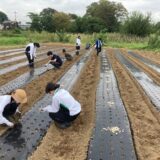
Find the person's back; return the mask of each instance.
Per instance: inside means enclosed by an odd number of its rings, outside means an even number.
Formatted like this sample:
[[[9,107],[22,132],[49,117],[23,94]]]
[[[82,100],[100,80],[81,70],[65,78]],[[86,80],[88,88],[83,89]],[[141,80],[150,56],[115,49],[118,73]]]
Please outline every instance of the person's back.
[[[55,60],[55,62],[59,62],[57,63],[62,64],[63,63],[61,58],[59,58],[61,57],[55,54],[53,54],[51,60]]]
[[[100,38],[98,39],[97,39],[95,43],[97,52],[97,57],[98,55],[101,51],[102,47],[102,42]]]
[[[63,89],[59,89],[59,91],[54,95],[54,99],[58,99],[59,103],[60,101],[60,106],[65,107],[68,109],[71,116],[80,113],[81,109],[81,106],[79,102],[75,100],[67,90]]]
[[[73,58],[70,54],[66,53],[65,52],[65,56],[66,60],[71,61]]]
[[[29,63],[29,67],[34,67],[34,59],[36,56],[36,48],[39,48],[40,46],[40,44],[38,43],[30,43],[26,46],[25,50],[25,53],[27,57]]]

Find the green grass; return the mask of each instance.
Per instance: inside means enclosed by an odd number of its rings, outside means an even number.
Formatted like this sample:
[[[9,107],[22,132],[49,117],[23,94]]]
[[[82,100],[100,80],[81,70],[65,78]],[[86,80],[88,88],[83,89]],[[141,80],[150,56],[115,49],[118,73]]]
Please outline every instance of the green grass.
[[[142,49],[159,51],[160,49],[156,48],[149,48],[148,43],[149,38],[147,37],[143,38],[134,36],[129,36],[117,33],[104,33],[84,34],[77,34],[57,33],[50,33],[44,32],[44,31],[40,33],[36,32],[26,31],[20,31],[19,33],[12,31],[2,31],[4,32],[0,32],[0,48],[4,48],[8,46],[9,47],[13,48],[15,46],[25,46],[27,43],[32,42],[46,43],[51,42],[58,42],[61,40],[62,43],[67,43],[75,45],[75,40],[78,35],[82,36],[81,37],[82,44],[84,45],[87,43],[95,44],[94,43],[96,38],[101,37],[104,41],[105,46],[108,47],[119,48],[138,49]]]
[[[147,43],[145,42],[146,43],[138,42],[140,43],[131,42],[133,43],[121,42],[114,42],[111,41],[107,42],[105,46],[108,47],[117,48],[121,48],[136,49],[145,49],[147,47]]]
[[[8,45],[6,46],[11,45],[21,45],[26,44],[27,40],[25,37],[0,37],[0,44],[1,46],[5,46]]]

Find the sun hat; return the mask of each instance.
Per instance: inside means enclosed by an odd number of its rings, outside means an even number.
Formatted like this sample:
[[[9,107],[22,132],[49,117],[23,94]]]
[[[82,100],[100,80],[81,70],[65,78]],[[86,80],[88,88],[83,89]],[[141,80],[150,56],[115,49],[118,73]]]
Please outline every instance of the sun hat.
[[[23,103],[22,104],[27,102],[27,97],[26,92],[22,89],[16,89],[14,92],[13,91],[11,95],[14,100],[19,103]]]

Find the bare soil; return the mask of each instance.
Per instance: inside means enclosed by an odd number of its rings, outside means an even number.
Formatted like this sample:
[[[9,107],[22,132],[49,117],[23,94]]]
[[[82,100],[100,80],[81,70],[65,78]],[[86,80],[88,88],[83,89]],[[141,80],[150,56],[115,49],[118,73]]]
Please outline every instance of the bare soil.
[[[52,81],[56,82],[76,61],[78,61],[83,53],[78,56],[75,56],[72,61],[66,61],[62,67],[58,70],[54,70],[54,69],[49,71],[38,78],[34,80],[28,84],[24,87],[22,88],[26,91],[28,99],[28,103],[22,106],[20,106],[20,110],[22,113],[22,115],[30,109],[33,105],[35,103],[45,94],[45,90],[44,90],[47,83],[47,82]],[[0,135],[4,133],[8,128],[6,127],[0,126]]]
[[[114,56],[113,52],[115,52],[111,49],[108,50],[110,59],[112,62],[113,67],[118,81],[120,91],[122,99],[125,105],[129,118],[133,135],[134,142],[136,149],[138,157],[138,159],[143,160],[159,160],[160,158],[160,133],[160,125],[158,117],[160,116],[160,113],[156,110],[155,110],[153,105],[150,102],[139,85],[123,66],[117,60]]]
[[[131,60],[132,63],[140,68],[141,68],[141,70],[151,77],[156,83],[160,85],[160,73],[159,73],[145,64],[140,60],[137,60],[139,59],[132,57],[134,56],[129,55],[125,49],[121,49],[121,53],[122,53],[130,60]],[[144,57],[147,58],[149,57]]]
[[[153,61],[158,64],[160,64],[160,52],[146,51],[139,51],[137,50],[134,52],[140,55]]]
[[[73,87],[71,94],[81,103],[82,107],[82,112],[70,128],[63,130],[57,128],[53,123],[48,130],[47,133],[37,148],[27,160],[82,160],[86,159],[87,154],[88,144],[94,125],[95,119],[95,100],[96,90],[99,79],[99,73],[100,63],[99,58],[94,53],[90,59],[85,66],[78,80]],[[107,51],[110,60],[119,85],[120,93],[128,115],[131,127],[134,143],[139,160],[160,160],[160,113],[152,104],[149,99],[146,95],[141,87],[138,83],[126,69],[116,58],[114,55],[114,50],[110,48]],[[79,57],[75,56],[72,62],[65,62],[65,63],[60,70],[53,70],[49,71],[25,86],[24,89],[26,90],[28,97],[28,103],[20,108],[23,114],[29,110],[30,110],[34,103],[44,96],[44,90],[45,86],[48,81],[52,81],[56,82],[76,61],[78,61],[83,53]],[[160,84],[160,74],[155,71],[144,64],[139,60],[129,55],[125,49],[121,49],[122,54],[129,59],[132,63],[138,67],[147,74],[158,84]],[[0,86],[14,79],[24,73],[30,70],[26,67],[21,67],[19,69],[3,75],[0,75]],[[150,59],[156,63],[160,64],[160,54],[158,53],[149,52],[135,51],[136,53],[141,55],[146,58]],[[47,59],[41,61],[36,63],[36,67],[41,66],[47,62]],[[0,134],[4,133],[8,128],[0,126]],[[61,46],[60,44],[56,44],[57,46]],[[47,46],[53,45],[52,43]]]
[[[30,69],[30,68],[26,66],[22,66],[24,67],[19,67],[19,68],[15,70],[2,75],[0,75],[0,85],[3,85],[8,82],[14,79],[24,73],[31,70]],[[46,59],[41,60],[37,62],[35,62],[35,68],[37,68],[41,66],[42,66],[47,63],[48,59],[46,55]],[[60,50],[59,52],[56,53],[59,53],[62,57],[62,54]],[[16,62],[18,61],[14,62],[14,64],[18,63]],[[72,48],[68,49],[71,50],[71,49]]]
[[[82,112],[79,117],[70,128],[63,130],[56,128],[54,124],[52,124],[48,131],[46,135],[43,139],[40,145],[37,149],[32,155],[29,159],[30,160],[81,160],[86,159],[87,153],[88,145],[94,124],[95,110],[95,98],[97,85],[99,77],[99,57],[96,56],[96,54],[93,54],[91,58],[88,62],[80,76],[80,77],[76,84],[73,88],[71,94],[81,103],[82,107]]]

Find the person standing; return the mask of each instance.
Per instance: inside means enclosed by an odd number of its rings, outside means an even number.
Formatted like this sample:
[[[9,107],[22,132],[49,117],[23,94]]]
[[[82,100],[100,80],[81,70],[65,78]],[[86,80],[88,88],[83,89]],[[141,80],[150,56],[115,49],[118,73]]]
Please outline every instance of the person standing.
[[[78,117],[81,111],[81,107],[80,103],[76,100],[72,96],[67,90],[63,89],[61,89],[59,84],[54,84],[56,83],[49,82],[46,86],[46,93],[48,93],[52,95],[52,104],[45,107],[46,108],[44,108],[40,110],[49,112],[49,114],[50,118],[54,120],[56,126],[62,129],[64,129],[70,126],[73,121]]]
[[[79,55],[81,43],[81,37],[79,35],[76,39],[76,55]]]
[[[95,43],[95,47],[97,51],[97,57],[101,51],[102,47],[102,42],[101,38],[98,38]]]
[[[36,56],[36,49],[40,47],[40,44],[38,43],[30,43],[26,46],[25,53],[26,55],[29,63],[29,67],[33,68],[34,66],[34,59]]]
[[[22,104],[27,103],[27,97],[26,92],[22,89],[17,89],[10,94],[12,95],[4,95],[0,96],[0,124],[5,124],[10,127],[13,127],[14,125],[14,123],[9,120],[10,116],[14,115],[16,112],[20,113],[18,109],[19,105]]]
[[[52,64],[55,68],[60,68],[62,66],[63,62],[61,58],[59,58],[61,57],[57,55],[52,53],[52,51],[48,51],[47,54],[47,55],[49,58],[49,60],[47,64],[46,63],[46,67],[48,64]]]

